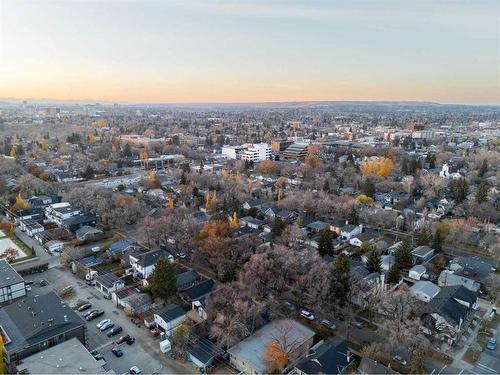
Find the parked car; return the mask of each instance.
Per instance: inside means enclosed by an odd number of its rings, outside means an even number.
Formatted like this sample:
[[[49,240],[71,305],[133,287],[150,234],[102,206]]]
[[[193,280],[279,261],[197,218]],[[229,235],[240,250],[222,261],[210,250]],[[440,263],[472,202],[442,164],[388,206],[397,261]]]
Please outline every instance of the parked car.
[[[27,292],[32,290],[31,285],[27,285],[26,283],[25,288]]]
[[[115,346],[112,350],[113,354],[117,357],[121,357],[123,356],[123,352],[120,348],[116,347]]]
[[[104,311],[100,310],[101,311],[97,310],[98,311],[95,311],[91,314],[86,317],[86,320],[89,321],[90,321],[97,318],[98,317],[102,316],[104,313]]]
[[[90,352],[90,354],[97,360],[101,359],[103,358],[102,354],[101,354],[95,349]]]
[[[83,315],[84,318],[86,318],[90,315],[96,312],[98,312],[98,310],[96,309],[88,311],[86,311]]]
[[[494,338],[490,338],[487,343],[486,348],[490,350],[495,350],[496,348],[496,339]]]
[[[309,311],[305,309],[302,309],[300,313],[305,319],[311,320],[311,321],[315,319],[314,315]]]
[[[80,313],[81,312],[91,308],[93,306],[89,303],[86,303],[82,305],[77,309]]]
[[[395,355],[394,357],[393,355],[393,360],[396,362],[400,363],[401,365],[405,366],[407,365],[407,361],[404,359],[399,355]]]
[[[130,369],[130,373],[135,375],[142,374],[142,371],[136,366],[132,366]]]
[[[335,324],[328,320],[322,319],[324,320],[321,320],[320,324],[332,330],[335,330],[337,328]]]
[[[112,320],[108,319],[103,319],[105,320],[101,320],[96,326],[99,330],[104,324],[110,323],[109,322]]]
[[[109,329],[114,327],[115,323],[110,320],[110,321],[106,323],[100,327],[100,331],[103,332]]]
[[[42,287],[47,286],[48,284],[48,282],[46,280],[42,279],[39,281],[39,285]]]
[[[135,338],[133,337],[129,337],[131,338],[127,339],[126,343],[128,344],[126,345],[131,345],[135,343]]]
[[[340,312],[336,312],[334,315],[335,319],[342,321],[346,320],[345,319],[345,315],[344,314]]]
[[[114,326],[107,334],[107,336],[110,337],[117,335],[117,334],[122,332],[123,330],[121,326]]]
[[[123,343],[127,341],[129,338],[130,340],[130,335],[126,334],[128,335],[121,336],[117,339],[116,339],[114,343],[118,345]]]

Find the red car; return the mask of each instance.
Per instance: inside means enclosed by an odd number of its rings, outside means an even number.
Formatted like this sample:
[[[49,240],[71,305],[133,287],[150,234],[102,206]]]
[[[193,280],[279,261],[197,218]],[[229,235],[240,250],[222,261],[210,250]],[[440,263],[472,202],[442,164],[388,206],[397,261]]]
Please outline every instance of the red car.
[[[120,344],[125,342],[129,340],[130,339],[130,335],[126,335],[119,337],[116,341],[115,339],[115,344]]]

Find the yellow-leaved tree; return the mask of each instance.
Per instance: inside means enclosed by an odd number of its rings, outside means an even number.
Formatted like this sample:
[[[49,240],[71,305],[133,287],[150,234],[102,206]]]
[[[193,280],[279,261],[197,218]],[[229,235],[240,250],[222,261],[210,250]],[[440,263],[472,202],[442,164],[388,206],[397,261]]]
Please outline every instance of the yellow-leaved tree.
[[[365,161],[361,163],[360,169],[363,176],[372,176],[387,177],[392,171],[394,167],[394,163],[390,158],[384,157],[370,157]]]

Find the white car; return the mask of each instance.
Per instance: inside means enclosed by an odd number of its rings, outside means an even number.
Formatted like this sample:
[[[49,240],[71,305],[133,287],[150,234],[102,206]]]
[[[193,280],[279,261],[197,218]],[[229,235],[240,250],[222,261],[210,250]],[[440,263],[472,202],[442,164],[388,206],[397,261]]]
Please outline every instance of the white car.
[[[130,373],[135,375],[142,374],[142,371],[136,366],[132,366],[130,369]]]
[[[95,326],[99,329],[105,324],[109,323],[110,321],[110,319],[105,319],[101,321]]]
[[[112,327],[114,327],[115,323],[110,320],[110,321],[104,324],[100,327],[100,331],[103,332]]]
[[[25,285],[25,288],[27,292],[32,290],[31,285]]]
[[[311,320],[311,321],[315,319],[314,315],[310,312],[308,310],[302,309],[300,313],[302,317],[303,316],[306,319]]]

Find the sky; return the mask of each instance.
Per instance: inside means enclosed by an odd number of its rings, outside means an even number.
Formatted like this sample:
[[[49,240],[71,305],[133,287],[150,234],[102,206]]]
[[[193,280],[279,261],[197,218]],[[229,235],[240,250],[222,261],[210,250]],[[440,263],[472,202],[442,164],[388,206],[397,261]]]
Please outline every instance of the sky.
[[[500,104],[500,0],[317,0],[167,0],[161,1],[131,0],[0,0],[0,98],[78,100],[138,103],[310,101],[321,100],[406,100],[477,104]]]

